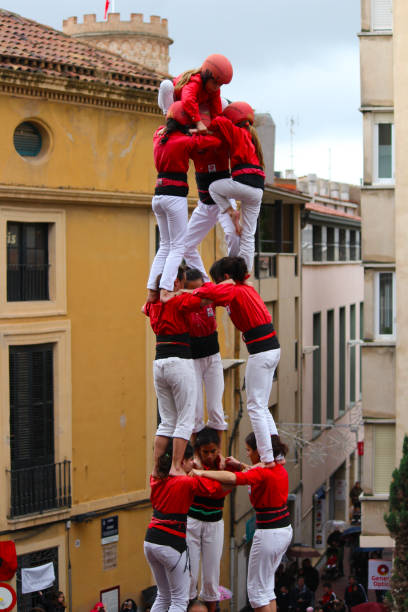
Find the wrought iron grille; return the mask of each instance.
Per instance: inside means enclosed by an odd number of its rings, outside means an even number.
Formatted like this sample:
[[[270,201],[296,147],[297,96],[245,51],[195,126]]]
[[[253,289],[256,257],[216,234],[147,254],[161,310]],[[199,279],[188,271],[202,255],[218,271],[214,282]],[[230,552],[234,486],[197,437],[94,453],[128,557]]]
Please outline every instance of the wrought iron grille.
[[[30,612],[32,608],[40,603],[39,596],[37,592],[34,593],[22,594],[21,569],[36,567],[48,563],[52,562],[54,566],[55,580],[54,585],[48,589],[44,590],[43,593],[46,596],[55,589],[58,590],[58,547],[51,547],[53,548],[44,549],[17,556],[18,565],[17,574],[17,612]]]
[[[10,511],[10,518],[30,514],[35,514],[54,509],[63,508],[67,508],[71,506],[71,481],[70,470],[71,462],[67,460],[62,462],[45,465],[13,470],[8,472],[10,479],[11,496]]]

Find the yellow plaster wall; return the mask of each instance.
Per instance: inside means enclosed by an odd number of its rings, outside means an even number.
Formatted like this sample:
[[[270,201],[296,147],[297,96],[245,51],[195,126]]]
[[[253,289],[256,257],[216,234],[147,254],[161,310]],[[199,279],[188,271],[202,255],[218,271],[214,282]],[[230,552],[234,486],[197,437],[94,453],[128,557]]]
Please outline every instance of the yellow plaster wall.
[[[152,153],[152,135],[155,128],[163,122],[161,116],[138,113],[128,113],[90,106],[82,106],[39,99],[14,97],[11,105],[9,97],[0,96],[0,113],[3,127],[2,142],[0,149],[0,182],[9,185],[64,187],[79,189],[111,190],[152,193],[155,180],[155,172]],[[49,152],[40,160],[23,158],[15,150],[13,143],[13,132],[21,122],[36,119],[42,122],[51,135]]]

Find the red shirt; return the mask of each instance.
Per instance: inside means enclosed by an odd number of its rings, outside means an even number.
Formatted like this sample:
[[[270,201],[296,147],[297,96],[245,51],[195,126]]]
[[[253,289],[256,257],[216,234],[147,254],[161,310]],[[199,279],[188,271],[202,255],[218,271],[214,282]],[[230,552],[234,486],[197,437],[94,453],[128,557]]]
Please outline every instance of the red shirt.
[[[232,174],[234,177],[234,167],[238,165],[247,164],[260,166],[260,162],[250,135],[249,130],[234,125],[227,117],[220,116],[213,119],[209,129],[220,135],[227,144],[229,148],[231,162]],[[266,176],[262,170],[258,170],[257,173],[264,177]],[[250,170],[247,167],[246,174]]]
[[[219,141],[219,145],[216,148],[195,150],[191,157],[194,163],[196,172],[201,173],[211,173],[229,170],[229,151],[227,143],[223,141]]]
[[[220,140],[214,136],[203,134],[198,134],[188,135],[178,131],[172,132],[168,135],[168,139],[164,144],[160,142],[164,135],[158,133],[163,129],[163,125],[155,131],[153,138],[153,148],[155,165],[158,172],[168,172],[187,173],[189,166],[189,160],[192,155],[200,151],[210,148],[214,149],[220,145]]]
[[[209,93],[205,88],[200,73],[191,76],[189,82],[180,89],[177,89],[176,86],[182,76],[181,74],[172,81],[175,86],[174,95],[175,100],[181,100],[185,111],[190,115],[194,122],[200,121],[199,104],[207,103],[209,107],[211,118],[214,118],[222,112],[221,98],[219,89],[213,93]]]
[[[159,299],[154,302],[146,303],[143,308],[143,312],[149,317],[151,326],[155,334],[161,336],[176,335],[190,332],[190,326],[188,313],[200,309],[200,298],[188,293],[183,293],[172,298],[166,303],[161,302]]]
[[[217,325],[215,315],[215,311],[211,304],[207,306],[203,306],[200,310],[190,313],[189,318],[189,332],[191,337],[199,337],[199,338],[208,336],[214,333],[217,329]]]
[[[250,490],[249,495],[252,506],[257,509],[268,508],[278,508],[286,505],[288,497],[288,475],[286,469],[280,464],[273,468],[254,467],[245,472],[236,472],[236,485],[250,485]]]
[[[272,317],[260,296],[252,286],[243,283],[231,284],[221,284],[206,283],[194,291],[193,295],[212,300],[215,306],[224,306],[229,314],[234,325],[242,332],[246,332],[255,327],[272,322]]]
[[[165,514],[187,514],[195,495],[212,496],[216,494],[224,493],[222,485],[219,483],[206,478],[186,476],[168,476],[167,478],[161,479],[150,478],[151,493],[150,498],[153,508]]]

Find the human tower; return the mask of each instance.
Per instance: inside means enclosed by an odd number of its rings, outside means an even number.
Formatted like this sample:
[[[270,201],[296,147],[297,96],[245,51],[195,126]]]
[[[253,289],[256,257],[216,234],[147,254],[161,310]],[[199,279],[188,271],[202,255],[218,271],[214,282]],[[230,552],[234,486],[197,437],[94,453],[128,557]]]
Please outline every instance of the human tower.
[[[143,309],[156,336],[156,353],[153,369],[160,419],[154,442],[154,465],[150,481],[153,516],[146,533],[144,549],[159,590],[151,612],[184,612],[196,596],[201,556],[201,597],[210,612],[214,612],[219,598],[219,579],[223,540],[223,508],[225,496],[237,485],[250,485],[250,498],[256,512],[256,529],[249,562],[247,589],[251,606],[264,612],[275,611],[274,574],[292,537],[288,507],[288,476],[283,464],[287,448],[281,441],[268,405],[275,370],[280,359],[280,347],[270,314],[256,290],[246,282],[253,267],[256,227],[262,199],[265,175],[262,148],[254,126],[254,109],[246,102],[227,102],[221,98],[220,88],[231,81],[233,74],[231,63],[224,55],[215,54],[208,56],[199,69],[186,71],[172,81],[166,80],[161,83],[158,102],[166,117],[166,124],[157,129],[153,137],[154,160],[158,174],[152,206],[160,232],[160,245],[152,265],[147,285],[147,299]],[[248,412],[253,430],[246,440],[251,467],[231,457],[224,459],[219,452],[222,436],[227,427],[222,407],[223,373],[216,328],[215,310],[217,306],[225,307],[235,327],[241,331],[249,353],[245,375]],[[224,231],[229,255],[215,262],[210,269],[211,283],[197,248],[212,227],[219,222]],[[187,199],[188,189],[187,174],[190,158],[195,167],[199,201],[189,221]],[[204,423],[203,386],[205,386],[208,421]],[[235,200],[241,203],[239,212]]]

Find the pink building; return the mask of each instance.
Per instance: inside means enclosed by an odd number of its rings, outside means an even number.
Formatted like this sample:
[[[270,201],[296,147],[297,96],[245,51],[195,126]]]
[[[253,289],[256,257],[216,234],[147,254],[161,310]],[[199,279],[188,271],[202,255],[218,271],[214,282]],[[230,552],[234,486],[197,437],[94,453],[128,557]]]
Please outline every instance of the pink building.
[[[357,453],[357,442],[361,436],[361,388],[360,347],[363,325],[363,272],[360,247],[360,191],[358,187],[319,179],[314,175],[298,179],[298,188],[312,196],[313,200],[305,205],[303,214],[302,247],[302,421],[297,430],[297,445],[301,447],[302,475],[301,508],[295,538],[299,535],[299,541],[320,548],[326,548],[326,538],[333,525],[330,521],[348,522],[350,513],[349,492],[355,481],[360,479],[360,469]]]

